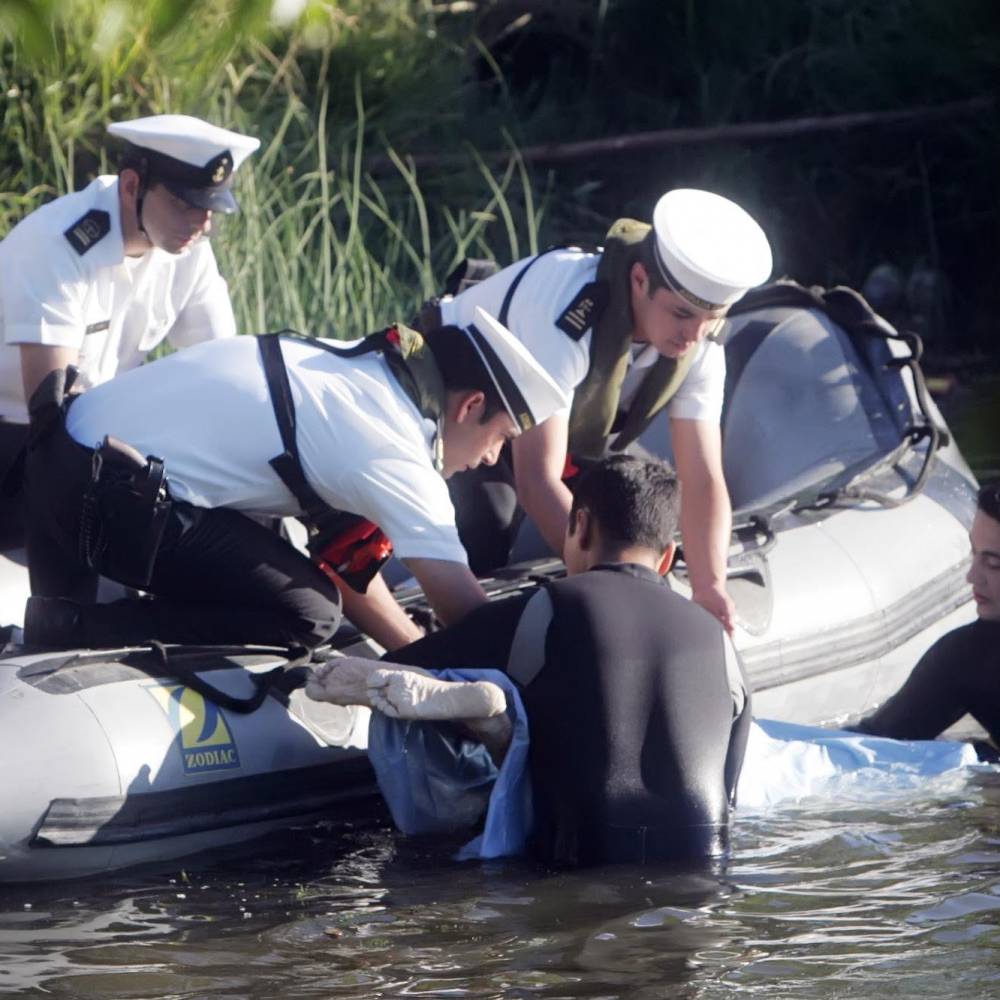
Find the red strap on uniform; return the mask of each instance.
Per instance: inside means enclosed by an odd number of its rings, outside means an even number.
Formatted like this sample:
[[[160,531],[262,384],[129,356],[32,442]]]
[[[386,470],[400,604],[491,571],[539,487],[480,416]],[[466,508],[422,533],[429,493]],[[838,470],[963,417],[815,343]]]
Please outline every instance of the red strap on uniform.
[[[349,584],[362,593],[370,581],[392,554],[392,544],[379,527],[370,521],[358,520],[328,543],[314,558],[325,574],[336,583],[339,575]]]

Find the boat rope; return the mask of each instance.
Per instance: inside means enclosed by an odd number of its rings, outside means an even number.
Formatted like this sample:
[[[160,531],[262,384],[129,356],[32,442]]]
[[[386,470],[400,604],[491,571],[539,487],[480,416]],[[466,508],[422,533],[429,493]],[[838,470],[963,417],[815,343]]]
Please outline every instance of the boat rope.
[[[246,697],[234,696],[218,688],[199,675],[198,669],[205,670],[204,664],[197,668],[188,662],[195,650],[189,647],[170,647],[156,640],[150,640],[147,645],[157,658],[159,667],[163,673],[195,691],[220,707],[241,714],[250,714],[259,708],[270,693],[275,692],[286,694],[305,683],[304,671],[296,669],[305,666],[312,660],[313,652],[303,647],[291,647],[285,651],[287,661],[263,673],[246,672],[254,686],[254,693]]]

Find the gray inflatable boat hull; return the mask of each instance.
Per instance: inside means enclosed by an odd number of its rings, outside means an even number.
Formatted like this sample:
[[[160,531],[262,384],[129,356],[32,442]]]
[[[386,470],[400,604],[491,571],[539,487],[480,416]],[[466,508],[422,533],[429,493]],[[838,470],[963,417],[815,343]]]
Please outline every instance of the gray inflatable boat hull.
[[[0,776],[0,881],[28,881],[78,876],[174,858],[243,841],[302,822],[335,816],[350,802],[377,793],[366,755],[368,710],[315,703],[294,690],[286,704],[270,695],[253,714],[244,715],[220,708],[189,687],[129,666],[114,651],[74,657],[48,654],[0,659],[0,751],[8,765]],[[220,669],[198,671],[204,679],[231,695],[245,698],[254,692],[250,676],[268,670],[280,661],[274,655],[219,656]]]

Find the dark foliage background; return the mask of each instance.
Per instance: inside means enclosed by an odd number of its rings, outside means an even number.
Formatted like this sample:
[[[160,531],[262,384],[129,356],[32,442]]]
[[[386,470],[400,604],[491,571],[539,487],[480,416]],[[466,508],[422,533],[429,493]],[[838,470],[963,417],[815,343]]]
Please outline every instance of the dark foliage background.
[[[805,135],[622,151],[554,163],[518,157],[519,149],[641,132],[924,108],[977,97],[995,98],[1000,71],[1000,5],[991,0],[774,0],[759,4],[730,0],[286,0],[64,0],[1,0],[4,144],[0,153],[0,232],[35,204],[108,168],[102,126],[109,119],[163,111],[197,113],[262,136],[247,203],[256,218],[233,223],[220,237],[221,254],[238,273],[246,325],[315,324],[332,315],[349,324],[383,320],[385,311],[407,311],[467,251],[505,260],[556,240],[598,240],[617,215],[647,216],[661,191],[677,185],[705,186],[736,198],[760,218],[774,242],[777,272],[803,281],[861,287],[880,264],[873,291],[896,320],[922,329],[935,356],[999,357],[1000,247],[1000,111],[995,101],[975,114]]]

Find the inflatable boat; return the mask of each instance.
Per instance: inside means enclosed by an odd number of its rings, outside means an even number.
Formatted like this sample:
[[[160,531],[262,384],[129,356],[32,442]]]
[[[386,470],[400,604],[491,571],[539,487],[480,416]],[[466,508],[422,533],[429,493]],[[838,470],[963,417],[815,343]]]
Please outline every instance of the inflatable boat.
[[[95,651],[9,656],[0,661],[0,746],[7,764],[0,779],[0,883],[80,876],[183,856],[244,841],[300,823],[337,815],[358,800],[377,793],[366,754],[368,710],[335,706],[306,699],[294,674],[300,669],[276,651],[257,649],[157,649]]]
[[[896,689],[924,650],[943,633],[975,617],[967,583],[968,531],[975,505],[975,481],[923,385],[917,340],[898,334],[847,289],[826,293],[781,283],[756,292],[735,310],[723,331],[728,367],[724,421],[724,465],[736,513],[728,585],[737,607],[737,639],[753,689],[756,716],[800,723],[838,722],[867,713]],[[146,649],[33,653],[15,651],[0,658],[0,751],[8,762],[0,782],[0,882],[62,878],[174,858],[349,810],[376,790],[365,753],[368,711],[310,702],[295,685],[305,667],[276,649],[181,649],[156,646]],[[564,571],[559,560],[543,555],[529,525],[518,540],[514,564],[483,583],[492,598],[535,587]],[[18,620],[27,591],[25,570],[15,555],[0,556],[0,624]],[[664,419],[647,430],[642,445],[669,458],[669,424]],[[378,655],[370,642],[345,628],[334,645],[353,654]],[[419,590],[398,587],[401,602],[426,613]],[[683,558],[670,571],[671,586],[689,593]]]
[[[920,338],[894,330],[851,289],[806,289],[788,281],[754,290],[735,307],[722,335],[727,355],[727,379],[723,420],[723,464],[735,511],[728,589],[736,604],[739,625],[735,637],[754,690],[756,716],[802,723],[842,722],[868,713],[898,688],[925,649],[942,634],[976,617],[966,576],[970,563],[968,533],[975,509],[976,481],[927,391],[920,365]],[[655,452],[669,452],[666,427],[651,428],[643,443]],[[686,586],[683,566],[673,574],[681,590]]]

